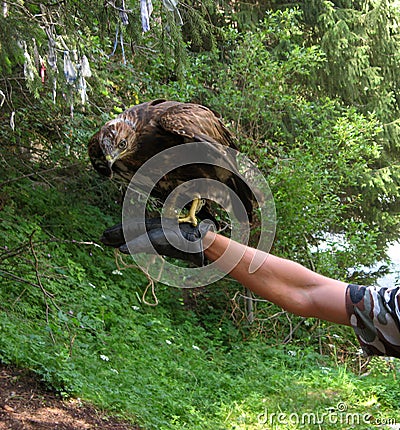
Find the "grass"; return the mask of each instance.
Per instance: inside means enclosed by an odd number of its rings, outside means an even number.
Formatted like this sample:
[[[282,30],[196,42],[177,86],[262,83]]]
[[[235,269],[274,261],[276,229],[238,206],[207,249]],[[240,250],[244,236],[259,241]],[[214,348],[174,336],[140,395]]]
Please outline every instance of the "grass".
[[[312,342],[299,342],[278,346],[264,338],[248,331],[246,339],[216,303],[209,302],[202,313],[186,310],[180,290],[158,285],[156,291],[161,304],[155,307],[146,306],[141,299],[147,280],[140,271],[133,269],[117,271],[112,250],[100,248],[93,243],[104,228],[117,220],[98,209],[97,202],[71,194],[69,189],[48,188],[27,179],[3,188],[2,228],[0,232],[0,267],[3,277],[0,289],[0,360],[32,369],[47,383],[67,396],[77,396],[142,426],[146,429],[169,430],[186,428],[193,430],[243,429],[354,428],[363,429],[386,428],[395,421],[400,424],[398,376],[400,368],[397,361],[374,359],[366,376],[359,376],[336,361],[334,356],[318,354]],[[235,286],[225,281],[211,287],[217,294],[219,289],[227,289],[233,294]]]

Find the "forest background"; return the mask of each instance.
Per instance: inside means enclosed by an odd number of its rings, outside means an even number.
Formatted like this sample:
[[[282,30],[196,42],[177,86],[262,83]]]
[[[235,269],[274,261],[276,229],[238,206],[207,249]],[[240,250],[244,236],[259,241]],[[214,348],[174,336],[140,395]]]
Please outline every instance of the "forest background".
[[[269,303],[256,300],[253,322],[248,321],[242,287],[228,277],[211,286],[186,292],[156,283],[153,296],[146,277],[97,243],[102,230],[121,219],[121,190],[117,184],[98,177],[90,165],[86,150],[88,140],[101,124],[135,104],[157,98],[201,103],[218,112],[236,137],[241,151],[253,160],[268,180],[276,206],[278,228],[272,252],[301,263],[321,273],[353,283],[372,283],[388,271],[387,246],[398,238],[399,215],[400,89],[400,3],[396,1],[322,1],[301,2],[257,1],[91,1],[3,1],[0,16],[0,135],[1,139],[0,242],[0,361],[32,369],[52,387],[66,396],[77,396],[147,429],[301,428],[299,423],[271,423],[265,411],[290,414],[344,412],[334,408],[343,402],[358,417],[370,416],[368,423],[359,423],[358,429],[394,420],[399,421],[398,361],[362,358],[351,329],[290,315]],[[325,423],[325,428],[338,428],[337,423]]]

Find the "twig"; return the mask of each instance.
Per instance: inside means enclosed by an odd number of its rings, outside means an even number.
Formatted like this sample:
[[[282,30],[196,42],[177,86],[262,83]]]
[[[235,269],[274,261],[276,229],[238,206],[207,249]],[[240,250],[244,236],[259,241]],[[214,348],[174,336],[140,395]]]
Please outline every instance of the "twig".
[[[26,283],[37,288],[40,288],[40,285],[34,283],[28,280],[17,276],[12,273],[9,272],[2,269],[0,269],[0,273],[1,272],[6,276],[11,278],[19,282]]]
[[[72,239],[70,240],[59,239],[53,236],[53,238],[32,243],[35,245],[41,245],[49,243],[68,243],[80,245],[92,245],[103,250],[105,249],[100,245],[92,241],[80,241]],[[29,243],[25,243],[0,255],[0,262],[10,258],[14,257],[23,252],[25,248],[30,247],[30,241]]]
[[[71,165],[65,166],[58,166],[51,168],[23,175],[19,177],[10,179],[1,183],[0,182],[0,187],[1,187],[9,183],[17,181],[21,179],[37,175],[41,176],[40,175],[44,173],[45,173],[59,169],[66,169],[77,165],[80,163],[76,163]]]
[[[127,9],[121,8],[115,5],[116,4],[110,1],[107,1],[106,4],[108,6],[110,6],[116,10],[120,12],[132,13],[134,11],[130,9]]]
[[[56,340],[50,325],[50,312],[51,310],[50,303],[57,311],[62,313],[62,310],[55,301],[55,295],[49,292],[44,286],[42,282],[42,277],[39,271],[39,260],[35,248],[38,245],[54,242],[69,243],[88,245],[92,245],[103,249],[99,244],[89,241],[63,240],[54,237],[48,240],[45,240],[34,242],[33,238],[36,232],[35,230],[29,235],[29,241],[4,254],[0,255],[0,260],[4,260],[15,256],[21,253],[29,247],[34,260],[35,261],[28,261],[33,265],[37,282],[36,283],[16,275],[3,269],[0,269],[0,274],[4,276],[19,282],[30,285],[41,290],[46,308],[46,321],[49,328],[49,332],[53,343],[55,344]],[[68,322],[65,321],[65,326],[70,338],[69,343],[69,353],[72,357],[72,351],[75,339],[78,334],[72,334]],[[25,288],[14,301],[14,305],[25,293],[27,288]]]
[[[26,80],[24,76],[23,78],[22,76],[20,77],[6,77],[0,78],[0,81],[20,81],[24,82]]]
[[[35,261],[35,265],[34,265],[36,277],[39,286],[43,294],[46,307],[46,321],[49,328],[49,332],[52,340],[54,344],[56,343],[55,338],[50,326],[49,319],[49,310],[50,308],[48,303],[47,298],[50,298],[51,302],[55,306],[57,310],[60,310],[58,306],[53,302],[54,295],[50,293],[43,287],[39,273],[39,262],[34,248],[32,239],[35,233],[35,229],[29,237],[30,248]]]
[[[0,261],[3,261],[7,259],[12,258],[23,252],[24,250],[28,245],[29,244],[23,244],[13,249],[9,250],[2,254],[0,254]]]
[[[305,319],[306,318],[302,318],[302,319],[300,322],[299,321],[293,329],[292,324],[290,317],[286,314],[287,317],[289,322],[290,327],[290,331],[288,335],[285,338],[282,343],[285,344],[292,340],[294,332],[299,328]]]
[[[49,186],[49,188],[55,188],[55,186],[49,181],[44,177],[42,176],[41,172],[36,172],[37,176]],[[28,167],[28,166],[26,162],[22,160],[23,165],[26,167]]]
[[[233,299],[231,300],[233,300],[238,296],[244,299],[249,300],[256,302],[272,303],[269,300],[256,298],[241,294],[240,292],[236,292],[236,293]]]
[[[148,268],[152,262],[150,260],[148,265],[147,270],[141,269],[149,282],[146,286],[141,299],[146,305],[151,306],[157,306],[159,302],[155,292],[155,282],[151,277],[148,272]],[[137,264],[129,264],[124,261],[122,255],[118,249],[115,249],[114,253],[115,257],[116,266],[118,270],[122,271],[128,268],[134,268],[138,269],[139,268]],[[150,287],[154,301],[154,303],[148,302],[146,298],[147,293]],[[161,267],[157,281],[159,280],[164,266],[164,261]]]
[[[306,246],[306,250],[309,261],[310,266],[311,270],[315,272],[316,270],[312,257],[312,254],[310,250],[309,242],[305,234],[303,234],[303,236]]]

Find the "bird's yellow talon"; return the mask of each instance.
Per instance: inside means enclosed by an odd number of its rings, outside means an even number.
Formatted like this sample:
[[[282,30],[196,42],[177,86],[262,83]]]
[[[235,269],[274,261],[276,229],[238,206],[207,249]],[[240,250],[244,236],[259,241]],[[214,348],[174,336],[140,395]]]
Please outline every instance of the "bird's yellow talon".
[[[196,213],[200,210],[204,203],[201,199],[200,196],[196,196],[193,200],[191,207],[187,216],[179,217],[178,219],[178,223],[189,222],[195,227],[197,226],[198,222],[196,217]]]
[[[195,227],[197,226],[198,222],[196,216],[192,217],[189,215],[182,217],[178,217],[178,222],[181,223],[189,222]]]

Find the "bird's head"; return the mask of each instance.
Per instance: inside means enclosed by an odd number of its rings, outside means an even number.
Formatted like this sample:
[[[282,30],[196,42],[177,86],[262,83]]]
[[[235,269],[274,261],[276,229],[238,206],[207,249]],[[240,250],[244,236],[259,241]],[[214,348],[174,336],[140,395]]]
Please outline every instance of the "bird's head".
[[[102,128],[100,132],[100,146],[111,171],[113,165],[116,161],[121,159],[129,153],[133,151],[135,146],[135,130],[133,124],[129,121],[124,120],[120,118],[117,118],[106,123]]]

